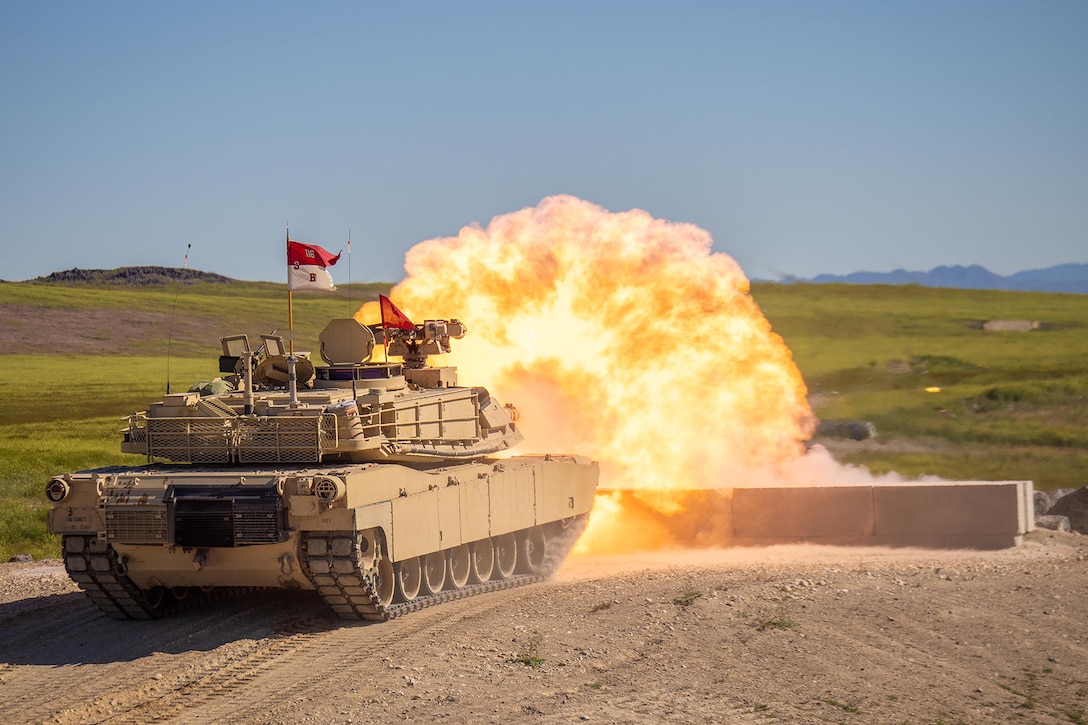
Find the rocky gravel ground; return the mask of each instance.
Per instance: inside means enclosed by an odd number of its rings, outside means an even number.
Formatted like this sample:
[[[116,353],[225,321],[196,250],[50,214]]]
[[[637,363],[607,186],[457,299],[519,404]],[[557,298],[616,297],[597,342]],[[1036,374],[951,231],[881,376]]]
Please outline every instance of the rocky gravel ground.
[[[328,615],[319,599],[306,592],[260,592],[216,603],[157,622],[114,622],[97,613],[54,561],[0,565],[0,717],[11,722],[244,722],[654,723],[1088,723],[1088,536],[1037,530],[1019,548],[993,552],[805,547],[688,551],[571,558],[552,582],[461,600],[376,625],[347,624]]]

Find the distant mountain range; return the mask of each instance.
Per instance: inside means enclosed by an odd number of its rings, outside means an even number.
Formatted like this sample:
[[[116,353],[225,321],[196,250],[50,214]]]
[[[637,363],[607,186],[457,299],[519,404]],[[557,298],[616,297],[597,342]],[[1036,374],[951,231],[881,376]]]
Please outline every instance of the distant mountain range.
[[[996,274],[979,265],[963,266],[939,266],[927,272],[898,269],[890,272],[857,272],[845,275],[822,274],[809,279],[791,278],[784,281],[793,282],[866,284],[890,284],[894,285],[913,284],[931,287],[945,287],[969,289],[984,289],[1088,294],[1088,264],[1069,263],[1040,269],[1019,272],[1006,276]]]

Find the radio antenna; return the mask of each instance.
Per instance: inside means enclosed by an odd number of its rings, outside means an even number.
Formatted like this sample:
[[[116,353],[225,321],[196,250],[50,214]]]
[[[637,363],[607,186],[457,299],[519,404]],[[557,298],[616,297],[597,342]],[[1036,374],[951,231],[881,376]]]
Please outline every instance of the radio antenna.
[[[170,319],[168,329],[168,344],[166,374],[167,379],[166,384],[166,394],[170,395],[171,391],[170,369],[172,340],[172,331],[176,309],[182,281],[179,277],[174,301],[171,310]],[[187,269],[187,265],[191,243],[187,243],[182,270]]]

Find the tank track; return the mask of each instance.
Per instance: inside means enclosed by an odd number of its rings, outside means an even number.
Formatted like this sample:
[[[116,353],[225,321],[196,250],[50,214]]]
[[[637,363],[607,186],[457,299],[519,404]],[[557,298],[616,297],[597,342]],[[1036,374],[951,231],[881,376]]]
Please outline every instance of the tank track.
[[[310,532],[302,543],[303,567],[330,608],[344,619],[360,619],[368,621],[385,621],[432,606],[481,594],[504,590],[544,581],[552,575],[570,552],[585,527],[588,517],[584,515],[576,518],[557,535],[549,539],[554,545],[549,546],[543,564],[537,574],[516,574],[505,579],[469,584],[457,589],[447,589],[431,596],[421,596],[411,601],[383,605],[377,591],[376,572],[363,570],[359,564],[358,534],[353,531]]]
[[[376,589],[377,570],[364,570],[360,565],[359,537],[355,530],[304,534],[302,545],[302,566],[331,609],[344,619],[384,621],[432,606],[481,594],[504,590],[544,581],[555,572],[573,547],[585,526],[588,516],[575,517],[567,526],[548,524],[559,532],[550,537],[544,562],[536,574],[516,574],[504,579],[487,581],[416,598],[412,601],[383,605]],[[65,535],[63,539],[64,565],[70,577],[103,613],[116,620],[147,620],[159,618],[226,597],[254,591],[255,587],[218,587],[206,590],[197,588],[141,590],[127,575],[124,563],[108,542],[95,536]]]
[[[137,619],[144,620],[155,619],[222,598],[252,591],[252,587],[219,587],[206,590],[188,587],[180,590],[160,588],[148,591],[140,589],[126,574],[124,565],[117,553],[106,541],[94,536],[66,535],[63,539],[63,553],[65,567],[71,579],[76,582],[98,608],[109,617],[120,620]]]

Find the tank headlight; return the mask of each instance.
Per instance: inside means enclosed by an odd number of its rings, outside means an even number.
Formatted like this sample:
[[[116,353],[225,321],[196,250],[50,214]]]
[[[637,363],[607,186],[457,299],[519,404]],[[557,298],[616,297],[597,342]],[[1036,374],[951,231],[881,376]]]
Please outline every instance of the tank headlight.
[[[66,498],[70,491],[69,484],[62,479],[53,479],[46,485],[46,495],[49,500],[55,503],[61,501]]]
[[[331,503],[343,497],[346,492],[346,487],[343,481],[339,478],[324,476],[314,477],[313,492],[319,501],[326,503]]]

